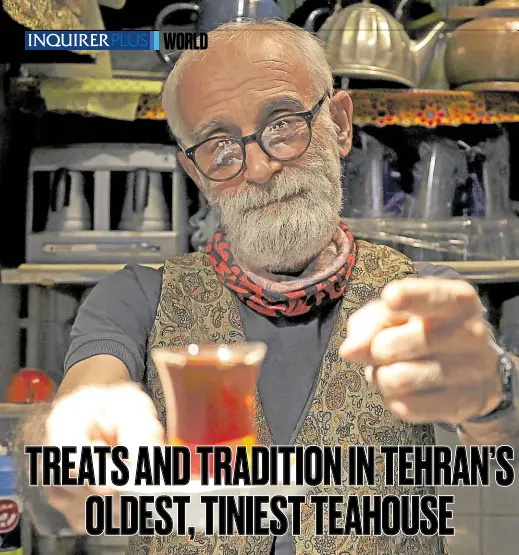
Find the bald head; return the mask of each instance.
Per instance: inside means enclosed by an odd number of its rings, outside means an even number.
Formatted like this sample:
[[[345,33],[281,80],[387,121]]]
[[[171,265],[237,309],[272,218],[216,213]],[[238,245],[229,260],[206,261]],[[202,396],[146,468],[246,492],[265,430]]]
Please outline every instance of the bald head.
[[[173,134],[186,146],[193,144],[193,122],[189,115],[193,111],[198,111],[200,98],[192,93],[202,88],[207,94],[227,96],[239,87],[240,92],[247,94],[254,89],[254,85],[247,86],[247,80],[256,69],[272,69],[267,76],[267,71],[261,71],[261,80],[271,79],[280,86],[285,77],[282,73],[290,73],[300,79],[300,92],[314,98],[332,90],[332,76],[321,42],[312,35],[286,22],[276,21],[252,22],[224,24],[209,34],[207,50],[185,52],[178,61],[166,81],[163,94],[163,107]]]

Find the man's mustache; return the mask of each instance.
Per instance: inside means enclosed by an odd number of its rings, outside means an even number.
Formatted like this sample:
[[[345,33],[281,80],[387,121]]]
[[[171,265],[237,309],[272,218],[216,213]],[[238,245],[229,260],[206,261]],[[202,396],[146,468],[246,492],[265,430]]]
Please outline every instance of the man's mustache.
[[[215,203],[221,208],[231,205],[242,207],[246,210],[259,209],[275,202],[280,202],[297,195],[301,195],[305,193],[305,188],[298,181],[298,177],[303,177],[306,173],[304,171],[288,176],[280,176],[264,184],[249,182],[244,190],[232,192],[227,190],[222,195],[215,199]]]

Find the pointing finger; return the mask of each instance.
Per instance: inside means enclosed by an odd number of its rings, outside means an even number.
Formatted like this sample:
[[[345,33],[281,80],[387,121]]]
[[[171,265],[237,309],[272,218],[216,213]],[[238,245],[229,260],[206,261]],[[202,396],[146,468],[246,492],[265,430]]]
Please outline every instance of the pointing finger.
[[[369,355],[372,341],[381,330],[395,325],[399,325],[405,323],[407,319],[406,315],[397,313],[389,309],[386,303],[382,301],[374,301],[369,303],[350,316],[347,327],[347,337],[339,349],[339,354],[342,358],[359,359],[363,359]]]
[[[427,356],[444,356],[454,354],[463,354],[470,355],[478,346],[491,340],[488,325],[481,319],[474,318],[464,321],[454,318],[448,322],[438,321],[432,323],[417,317],[411,317],[406,324],[382,330],[373,340],[370,347],[370,358],[365,361],[374,365],[385,365],[408,360],[414,360]]]
[[[462,314],[469,316],[483,311],[483,307],[475,290],[469,283],[461,280],[445,280],[434,278],[422,278],[420,279],[407,279],[391,283],[382,292],[381,299],[386,302],[389,308],[396,311],[406,311],[417,316],[439,318],[449,317],[455,314],[458,318]]]

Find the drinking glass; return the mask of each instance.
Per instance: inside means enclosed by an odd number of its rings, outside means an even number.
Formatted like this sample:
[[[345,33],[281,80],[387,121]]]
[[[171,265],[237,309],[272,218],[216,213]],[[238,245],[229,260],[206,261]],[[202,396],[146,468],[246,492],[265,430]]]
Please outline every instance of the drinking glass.
[[[191,453],[191,478],[200,476],[200,458],[196,453],[196,446],[230,446],[234,451],[237,446],[251,447],[257,443],[254,427],[254,397],[260,369],[268,347],[263,343],[256,342],[239,345],[210,344],[190,345],[186,348],[154,349],[152,355],[164,392],[168,438],[168,444],[188,446]],[[210,456],[210,476],[213,470]]]

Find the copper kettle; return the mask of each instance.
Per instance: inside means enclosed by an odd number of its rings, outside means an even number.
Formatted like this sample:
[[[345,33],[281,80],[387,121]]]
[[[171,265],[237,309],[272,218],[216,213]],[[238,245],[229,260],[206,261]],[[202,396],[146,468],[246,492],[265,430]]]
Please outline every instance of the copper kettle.
[[[448,81],[455,88],[470,90],[500,90],[519,91],[519,0],[495,0],[485,6],[452,8],[449,13],[449,20],[465,21],[452,34],[448,42],[445,54],[445,70]]]

